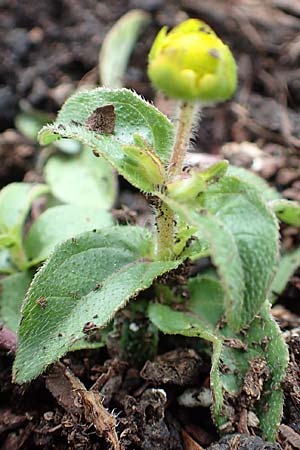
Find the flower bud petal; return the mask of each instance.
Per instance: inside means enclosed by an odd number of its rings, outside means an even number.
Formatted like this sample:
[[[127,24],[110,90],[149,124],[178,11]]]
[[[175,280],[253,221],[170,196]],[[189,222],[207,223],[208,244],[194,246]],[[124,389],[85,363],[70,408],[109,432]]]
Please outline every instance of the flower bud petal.
[[[165,26],[157,35],[149,55],[148,75],[154,86],[169,96],[185,100],[197,100],[205,102],[214,102],[228,99],[235,92],[237,81],[237,71],[235,61],[228,47],[220,40],[209,26],[197,19],[190,19],[175,27],[169,34]]]

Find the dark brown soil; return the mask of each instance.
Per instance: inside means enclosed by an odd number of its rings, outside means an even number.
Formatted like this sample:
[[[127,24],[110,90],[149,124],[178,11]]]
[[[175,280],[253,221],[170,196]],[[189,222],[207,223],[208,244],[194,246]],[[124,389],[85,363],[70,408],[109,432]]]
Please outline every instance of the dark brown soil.
[[[156,31],[164,24],[171,26],[188,16],[201,18],[209,23],[231,46],[239,64],[239,88],[234,100],[204,111],[200,127],[194,138],[194,151],[208,152],[207,158],[218,158],[221,154],[235,164],[254,170],[283,192],[287,198],[300,200],[300,177],[299,160],[300,142],[299,123],[300,101],[300,4],[295,0],[271,0],[263,2],[252,0],[178,0],[112,0],[108,2],[93,0],[29,0],[1,0],[0,5],[0,58],[0,186],[22,179],[34,167],[38,153],[36,144],[28,140],[15,130],[15,118],[24,102],[47,113],[55,113],[62,103],[86,76],[96,82],[98,51],[105,34],[116,20],[130,9],[138,7],[151,11],[153,21],[134,50],[124,81],[125,85],[153,100],[166,112],[173,107],[164,99],[155,98],[146,76],[147,54]],[[11,384],[11,365],[13,356],[3,348],[0,358],[0,446],[3,450],[117,449],[116,428],[122,450],[184,450],[300,449],[300,382],[299,273],[295,273],[280,300],[280,305],[274,312],[285,333],[291,354],[290,364],[284,385],[286,397],[283,424],[280,428],[278,444],[268,445],[256,436],[230,435],[219,440],[207,406],[199,406],[193,409],[178,405],[176,398],[187,388],[194,387],[205,390],[209,384],[209,360],[204,350],[195,349],[193,340],[161,338],[158,358],[144,365],[140,360],[135,367],[124,361],[124,354],[113,342],[108,355],[105,350],[78,352],[67,356],[47,374],[28,386],[17,387]],[[142,198],[122,182],[121,203],[128,206],[122,211],[113,212],[121,220],[143,222],[145,207]],[[299,244],[299,231],[283,226],[282,235],[284,248],[293,248]]]

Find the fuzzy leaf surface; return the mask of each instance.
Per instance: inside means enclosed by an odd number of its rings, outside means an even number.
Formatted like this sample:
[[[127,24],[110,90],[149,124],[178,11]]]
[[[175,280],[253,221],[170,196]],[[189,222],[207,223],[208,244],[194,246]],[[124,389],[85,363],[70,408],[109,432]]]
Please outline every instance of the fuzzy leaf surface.
[[[16,333],[18,327],[21,315],[21,306],[27,290],[28,290],[32,277],[28,272],[24,272],[20,273],[16,273],[8,276],[4,278],[0,281],[0,322],[2,323]]]
[[[116,194],[116,180],[111,166],[102,158],[96,159],[89,148],[84,148],[79,155],[70,157],[62,154],[52,156],[46,163],[44,170],[46,180],[51,189],[53,195],[63,203],[72,204],[83,207],[91,207],[105,209],[111,208],[115,200]]]
[[[232,235],[236,244],[242,264],[242,270],[244,275],[245,289],[243,297],[239,327],[243,327],[251,321],[266,299],[278,262],[278,246],[279,238],[277,221],[271,210],[251,185],[234,177],[222,177],[219,182],[212,185],[202,196],[200,200],[204,208],[211,212],[225,227]],[[231,309],[227,316],[235,317],[235,312]]]
[[[54,246],[63,241],[71,238],[85,231],[90,231],[94,229],[100,229],[107,226],[111,226],[113,223],[111,214],[104,210],[90,207],[81,207],[72,205],[62,205],[47,209],[46,211],[39,216],[30,229],[26,237],[25,244],[25,252],[30,261],[30,266],[35,265],[44,260],[48,257]]]
[[[153,245],[151,237],[144,229],[124,226],[84,233],[59,245],[35,277],[28,292],[22,311],[22,320],[19,330],[19,344],[13,371],[15,380],[20,383],[28,381],[36,377],[49,365],[66,353],[74,343],[85,336],[84,327],[89,322],[100,328],[104,327],[111,319],[118,309],[122,308],[128,300],[150,286],[155,278],[164,273],[177,267],[180,261],[161,262],[152,260]]]
[[[127,89],[114,90],[102,88],[98,88],[93,90],[77,93],[68,99],[59,113],[55,123],[43,128],[40,133],[40,142],[45,145],[59,138],[69,138],[78,140],[108,160],[117,170],[123,176],[135,186],[144,191],[153,192],[156,188],[145,178],[136,173],[126,162],[127,157],[122,150],[122,146],[135,145],[134,135],[138,133],[154,150],[164,164],[169,160],[174,138],[174,128],[170,121],[153,106],[141,99],[138,95]],[[113,134],[106,134],[90,130],[85,126],[85,122],[97,108],[110,104],[114,106],[116,118]]]
[[[281,382],[284,376],[288,358],[287,348],[282,338],[278,327],[270,314],[268,302],[264,303],[258,315],[252,323],[246,333],[234,332],[222,320],[224,316],[224,294],[220,282],[215,278],[203,275],[190,280],[188,286],[190,293],[190,298],[186,305],[186,312],[174,311],[170,306],[158,304],[149,304],[149,315],[154,324],[162,331],[169,334],[179,334],[192,337],[200,337],[213,343],[213,348],[211,374],[211,385],[214,400],[213,411],[215,421],[218,426],[224,425],[229,418],[226,410],[225,397],[232,397],[233,404],[239,396],[243,395],[247,398],[244,389],[244,378],[251,369],[252,365],[259,361],[265,366],[270,375],[263,385],[261,398],[250,399],[253,403],[252,410],[259,415],[262,433],[266,439],[273,440],[282,415],[283,395],[281,388]]]
[[[257,189],[262,197],[267,201],[271,201],[276,200],[281,198],[281,194],[272,187],[262,178],[258,175],[244,168],[236,166],[229,165],[227,171],[227,175],[233,176],[251,185]]]
[[[197,211],[194,205],[184,205],[164,197],[164,199],[172,209],[188,223],[198,228],[199,232],[209,244],[211,256],[221,278],[225,295],[225,305],[226,317],[229,324],[234,330],[238,330],[247,325],[254,317],[266,299],[278,260],[278,225],[274,215],[264,202],[254,187],[236,178],[225,176],[217,183],[210,185],[205,193],[199,197],[199,207]]]

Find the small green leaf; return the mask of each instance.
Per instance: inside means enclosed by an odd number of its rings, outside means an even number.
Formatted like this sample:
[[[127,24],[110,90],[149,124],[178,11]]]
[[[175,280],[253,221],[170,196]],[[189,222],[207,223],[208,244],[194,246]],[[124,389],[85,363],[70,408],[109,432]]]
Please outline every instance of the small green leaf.
[[[66,102],[60,112],[55,123],[43,128],[40,133],[40,142],[45,145],[61,137],[75,139],[92,148],[96,154],[100,154],[104,157],[131,183],[142,190],[147,191],[144,181],[134,170],[128,169],[124,163],[126,158],[121,146],[136,145],[135,138],[137,133],[147,142],[164,164],[168,162],[171,153],[174,136],[174,128],[170,121],[154,107],[143,100],[136,94],[127,89],[114,90],[99,88],[93,90],[77,93]],[[114,132],[109,134],[92,131],[86,127],[85,122],[97,108],[110,104],[114,106],[116,118]]]
[[[96,160],[89,148],[84,148],[80,154],[76,156],[69,157],[65,155],[53,155],[47,162],[44,169],[46,181],[49,185],[54,196],[62,202],[84,207],[86,206],[96,208],[107,209],[111,208],[115,200],[116,192],[116,182],[111,166],[102,158]]]
[[[99,56],[99,69],[101,82],[105,87],[112,88],[121,88],[123,85],[123,78],[130,55],[141,32],[151,21],[151,15],[142,10],[131,10],[119,19],[109,31],[104,39]]]
[[[229,404],[236,404],[241,395],[244,383],[244,378],[256,360],[262,361],[266,366],[270,374],[262,387],[262,394],[251,400],[252,406],[249,401],[249,409],[259,414],[261,431],[266,439],[274,440],[282,413],[283,397],[281,382],[284,377],[288,358],[287,348],[281,336],[279,328],[271,317],[268,302],[264,303],[260,309],[259,314],[247,329],[247,332],[233,333],[224,320],[223,291],[220,282],[215,278],[205,275],[191,279],[188,284],[190,298],[186,304],[186,312],[178,312],[165,305],[155,304],[149,304],[149,317],[159,329],[165,333],[199,337],[203,338],[213,343],[213,349],[211,375],[211,388],[213,392],[213,413],[216,424],[221,427],[229,420],[226,403],[229,399]]]
[[[96,229],[100,229],[107,226],[112,225],[112,218],[110,214],[104,210],[88,207],[80,207],[76,205],[62,205],[47,209],[44,213],[43,212],[33,224],[28,233],[25,242],[25,251],[27,256],[30,261],[30,266],[35,265],[44,260],[48,257],[54,246],[63,241],[71,238],[85,231]]]
[[[0,281],[0,321],[2,323],[16,333],[18,327],[21,315],[21,306],[27,290],[29,287],[32,278],[28,272],[24,272],[22,273],[16,273],[8,276]]]
[[[271,286],[271,292],[279,296],[284,290],[289,280],[300,266],[300,249],[297,249],[285,254],[281,257],[277,271]]]
[[[227,171],[227,175],[230,175],[240,179],[240,180],[244,181],[253,186],[257,189],[265,200],[268,201],[279,199],[281,197],[280,193],[273,188],[269,186],[269,185],[264,179],[252,172],[244,168],[231,165],[229,165]]]
[[[146,149],[136,146],[122,146],[123,153],[127,156],[124,159],[124,167],[128,172],[133,171],[136,173],[136,176],[140,175],[141,183],[147,184],[147,191],[153,190],[153,186],[158,185],[163,183],[165,179],[165,171],[163,165],[161,161],[150,149]]]
[[[279,199],[270,203],[271,206],[277,217],[282,221],[289,225],[296,227],[300,227],[300,203],[283,199]]]
[[[91,322],[98,327],[104,327],[117,311],[125,305],[129,299],[150,286],[156,277],[179,266],[180,261],[152,261],[153,245],[152,238],[144,229],[126,226],[122,227],[114,227],[95,232],[86,232],[57,246],[55,250],[41,270],[37,273],[29,290],[22,311],[22,320],[19,330],[18,349],[14,366],[14,379],[20,383],[33,379],[49,365],[58,359],[69,350],[74,343],[85,336],[84,329],[87,322]]]
[[[50,192],[49,189],[45,184],[32,184],[19,182],[15,182],[8,185],[1,190],[0,195],[0,239],[3,245],[10,245],[15,241],[20,242],[22,237],[22,228],[33,201],[37,198]]]

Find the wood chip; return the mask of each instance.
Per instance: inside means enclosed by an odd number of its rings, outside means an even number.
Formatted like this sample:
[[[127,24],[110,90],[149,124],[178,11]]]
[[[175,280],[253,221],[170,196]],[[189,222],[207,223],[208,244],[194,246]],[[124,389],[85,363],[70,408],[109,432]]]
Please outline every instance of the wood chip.
[[[68,412],[77,415],[84,415],[87,422],[94,425],[97,433],[102,436],[111,443],[114,450],[120,450],[119,440],[116,431],[116,418],[106,410],[102,404],[102,396],[98,391],[90,390],[88,391],[80,380],[65,366],[61,363],[57,363],[53,368],[47,377],[46,381],[46,385],[49,390],[56,399],[59,404]]]
[[[184,450],[204,450],[202,446],[197,443],[188,433],[183,430],[182,431],[182,435],[184,446]]]
[[[284,438],[295,448],[300,450],[300,435],[297,433],[290,427],[284,424],[283,424],[279,426],[279,431]]]

